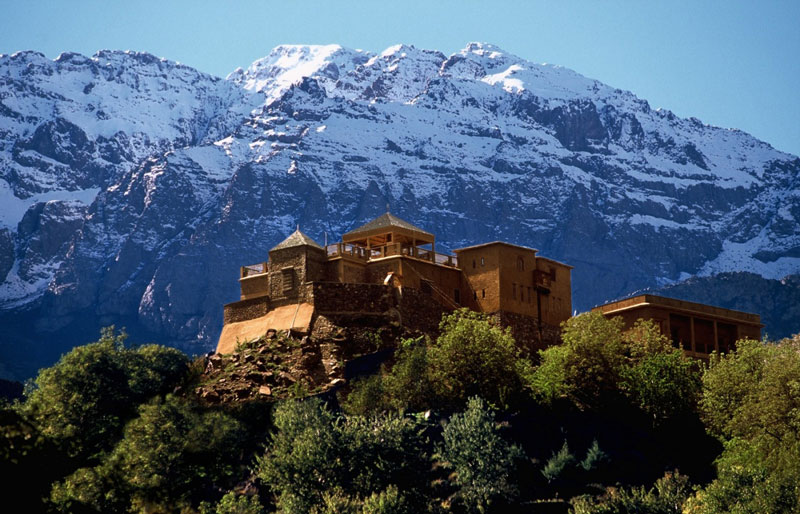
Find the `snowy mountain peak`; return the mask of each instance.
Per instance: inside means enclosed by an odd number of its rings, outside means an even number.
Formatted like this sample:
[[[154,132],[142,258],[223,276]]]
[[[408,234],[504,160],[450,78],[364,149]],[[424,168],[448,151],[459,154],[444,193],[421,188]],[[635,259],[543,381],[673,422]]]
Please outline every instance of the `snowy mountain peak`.
[[[532,247],[574,266],[574,301],[578,309],[640,288],[673,282],[686,276],[747,269],[772,278],[800,270],[800,161],[740,131],[721,129],[650,107],[646,101],[562,67],[532,63],[487,43],[472,43],[453,55],[397,44],[377,54],[335,46],[284,45],[224,80],[146,53],[102,50],[90,58],[68,51],[51,60],[33,51],[0,57],[0,312],[40,305],[33,322],[54,332],[78,319],[127,324],[187,345],[216,339],[221,304],[235,298],[239,264],[258,261],[299,222],[314,238],[334,237],[386,211],[384,207],[437,234],[444,250],[496,238]]]
[[[365,62],[372,56],[368,53],[360,50],[345,49],[339,45],[281,45],[272,50],[268,56],[254,62],[247,70],[234,72],[227,78],[246,90],[265,94],[268,102],[277,98],[292,86],[299,83],[305,78],[319,75],[334,80],[338,79],[341,70],[345,71]]]

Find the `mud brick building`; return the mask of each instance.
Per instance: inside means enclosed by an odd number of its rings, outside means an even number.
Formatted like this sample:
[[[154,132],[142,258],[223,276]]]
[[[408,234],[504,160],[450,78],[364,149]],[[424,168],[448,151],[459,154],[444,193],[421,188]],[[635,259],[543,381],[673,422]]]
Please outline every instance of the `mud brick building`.
[[[670,339],[675,347],[680,348],[689,356],[706,360],[713,351],[726,353],[734,349],[736,340],[747,338],[760,340],[762,326],[759,315],[692,302],[646,294],[605,304],[594,309],[609,317],[621,316],[627,327],[631,327],[637,319],[652,319],[659,327],[662,333]]]
[[[443,312],[462,307],[489,314],[511,329],[518,341],[532,350],[558,342],[559,324],[569,318],[572,311],[571,266],[539,256],[534,249],[497,241],[455,250],[454,255],[436,253],[435,236],[387,212],[383,215],[343,235],[340,242],[323,247],[298,230],[269,251],[269,261],[242,267],[240,276],[241,300],[225,306],[223,330],[217,346],[217,353],[230,353],[237,342],[257,338],[271,329],[313,334],[329,326],[354,318],[375,317],[420,330],[434,330]]]

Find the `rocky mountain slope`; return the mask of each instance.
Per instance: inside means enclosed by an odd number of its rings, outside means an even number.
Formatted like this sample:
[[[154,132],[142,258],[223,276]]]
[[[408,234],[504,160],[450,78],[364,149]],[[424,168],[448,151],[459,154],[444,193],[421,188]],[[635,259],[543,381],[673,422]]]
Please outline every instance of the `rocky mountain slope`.
[[[442,250],[500,238],[538,248],[544,255],[574,264],[574,305],[579,310],[634,290],[727,271],[749,271],[773,280],[800,271],[800,160],[740,131],[717,128],[652,107],[643,99],[557,66],[535,64],[490,45],[473,43],[452,56],[400,44],[378,54],[332,46],[280,46],[248,68],[221,79],[147,54],[103,51],[91,57],[65,53],[52,61],[33,51],[0,56],[0,316],[0,374],[20,377],[75,342],[92,339],[98,326],[115,323],[152,339],[198,352],[210,349],[221,327],[221,305],[237,298],[238,265],[265,260],[267,250],[299,225],[322,243],[325,233],[330,240],[391,207],[394,213],[437,234]]]

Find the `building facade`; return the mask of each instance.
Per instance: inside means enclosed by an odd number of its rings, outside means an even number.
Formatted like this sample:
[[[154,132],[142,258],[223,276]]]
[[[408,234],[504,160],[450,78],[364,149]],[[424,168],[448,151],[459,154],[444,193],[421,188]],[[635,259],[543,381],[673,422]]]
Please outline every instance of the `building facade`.
[[[712,352],[727,353],[734,349],[736,340],[747,338],[760,340],[762,326],[759,315],[692,302],[652,295],[640,295],[606,304],[592,309],[603,313],[607,317],[621,316],[628,329],[640,318],[653,320],[658,326],[662,334],[669,338],[676,348],[680,348],[688,355],[706,360]]]
[[[343,235],[340,242],[323,247],[298,230],[269,251],[269,261],[242,267],[239,280],[241,291],[240,301],[225,306],[225,324],[216,350],[221,353],[231,352],[236,341],[258,337],[268,329],[310,332],[320,315],[371,312],[375,304],[403,314],[402,324],[413,326],[424,316],[409,305],[412,299],[415,304],[428,303],[442,311],[464,307],[496,317],[500,323],[511,328],[518,340],[532,349],[541,348],[558,341],[558,325],[572,315],[571,266],[538,256],[536,250],[499,241],[455,250],[454,255],[437,253],[434,235],[391,214],[387,213]],[[375,296],[374,301],[365,301],[365,296]]]

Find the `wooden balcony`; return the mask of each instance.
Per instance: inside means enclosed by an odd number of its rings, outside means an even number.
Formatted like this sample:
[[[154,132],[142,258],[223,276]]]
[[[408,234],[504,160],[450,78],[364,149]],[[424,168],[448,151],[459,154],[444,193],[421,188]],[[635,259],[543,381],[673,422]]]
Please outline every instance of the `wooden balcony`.
[[[256,264],[243,266],[240,269],[240,279],[263,274],[267,273],[268,269],[268,263],[266,262]]]
[[[443,254],[430,250],[402,243],[390,243],[382,246],[368,247],[370,248],[340,242],[333,244],[327,246],[326,251],[328,258],[343,257],[341,256],[355,258],[366,261],[370,261],[395,256],[404,256],[451,267],[458,267],[458,261],[456,256]]]

